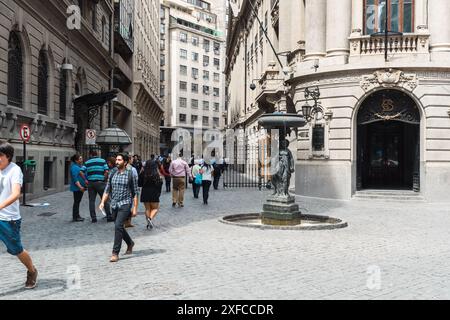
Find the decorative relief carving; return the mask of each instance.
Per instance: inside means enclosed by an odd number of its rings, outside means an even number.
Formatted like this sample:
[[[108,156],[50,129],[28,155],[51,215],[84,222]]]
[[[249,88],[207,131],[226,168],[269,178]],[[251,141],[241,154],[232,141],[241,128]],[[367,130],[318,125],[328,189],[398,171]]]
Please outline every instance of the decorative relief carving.
[[[390,70],[378,71],[375,72],[371,75],[362,77],[361,86],[366,92],[374,88],[381,87],[387,88],[394,87],[402,87],[410,91],[415,90],[418,85],[418,79],[416,74],[405,74],[402,70],[398,70],[388,69]]]

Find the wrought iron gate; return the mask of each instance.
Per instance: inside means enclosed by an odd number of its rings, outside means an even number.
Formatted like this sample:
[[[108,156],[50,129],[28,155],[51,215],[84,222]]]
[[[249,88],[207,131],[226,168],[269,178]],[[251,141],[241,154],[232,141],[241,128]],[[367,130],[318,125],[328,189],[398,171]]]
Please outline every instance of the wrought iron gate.
[[[266,188],[270,188],[270,177],[268,168],[264,160],[264,150],[257,145],[255,146],[251,146],[245,145],[240,153],[241,157],[239,157],[236,148],[232,159],[225,157],[227,161],[222,175],[223,179],[223,188],[257,188],[261,190]]]

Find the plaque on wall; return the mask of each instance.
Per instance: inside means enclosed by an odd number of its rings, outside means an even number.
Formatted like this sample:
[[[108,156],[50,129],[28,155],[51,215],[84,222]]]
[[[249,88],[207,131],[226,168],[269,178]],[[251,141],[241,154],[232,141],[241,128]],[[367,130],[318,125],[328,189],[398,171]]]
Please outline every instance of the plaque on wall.
[[[312,143],[313,151],[323,151],[324,149],[324,137],[325,129],[322,125],[318,125],[313,128]]]

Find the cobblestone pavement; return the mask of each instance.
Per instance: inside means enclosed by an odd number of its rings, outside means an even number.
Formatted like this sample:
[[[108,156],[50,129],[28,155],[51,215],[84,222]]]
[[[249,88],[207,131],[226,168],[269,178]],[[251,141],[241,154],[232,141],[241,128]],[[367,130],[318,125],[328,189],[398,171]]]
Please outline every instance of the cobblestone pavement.
[[[187,189],[185,208],[172,208],[170,196],[166,193],[162,198],[162,208],[155,222],[156,229],[147,232],[144,218],[141,213],[134,221],[135,227],[129,232],[136,243],[134,256],[124,257],[116,264],[109,263],[113,239],[113,226],[100,219],[99,224],[70,222],[71,216],[72,195],[68,192],[38,199],[52,204],[46,208],[23,208],[23,243],[30,252],[40,272],[39,285],[34,291],[24,291],[25,272],[21,264],[0,245],[0,299],[251,299],[450,299],[449,233],[450,217],[447,206],[422,203],[394,203],[358,201],[342,202],[297,198],[303,212],[328,215],[346,220],[349,226],[344,229],[325,231],[282,231],[245,228],[219,223],[218,218],[229,214],[258,212],[267,193],[254,190],[212,191],[209,207],[203,206],[201,201],[192,199],[192,189]],[[81,211],[84,217],[88,217],[87,193],[83,199]],[[50,216],[38,216],[44,212],[56,213]]]

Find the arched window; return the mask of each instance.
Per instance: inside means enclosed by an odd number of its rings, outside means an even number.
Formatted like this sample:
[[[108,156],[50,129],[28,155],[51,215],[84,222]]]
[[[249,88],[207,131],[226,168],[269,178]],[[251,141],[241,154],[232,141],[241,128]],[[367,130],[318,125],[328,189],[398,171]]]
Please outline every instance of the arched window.
[[[39,54],[38,71],[38,113],[48,115],[48,87],[49,69],[46,50],[42,49]]]
[[[102,30],[101,28],[102,36],[102,43],[105,43],[106,41],[106,21],[105,17],[102,17]]]
[[[67,85],[67,77],[66,73],[67,71],[63,69],[62,68],[60,74],[59,103],[60,107],[59,114],[60,119],[65,120],[66,120],[67,98],[66,99]]]
[[[364,25],[365,34],[372,34],[378,32],[385,32],[386,14],[386,3],[388,7],[388,27],[389,31],[408,33],[414,32],[414,0],[365,0]]]
[[[91,5],[92,5],[91,10],[91,21],[92,27],[94,31],[97,31],[97,4],[94,2],[92,2]]]
[[[76,83],[75,86],[75,96],[78,97],[82,94],[81,93],[80,87],[78,83]]]
[[[18,107],[22,107],[22,101],[23,79],[23,60],[22,49],[19,38],[15,32],[11,32],[9,37],[8,54],[8,81],[7,85],[8,89],[8,104],[14,106]]]

